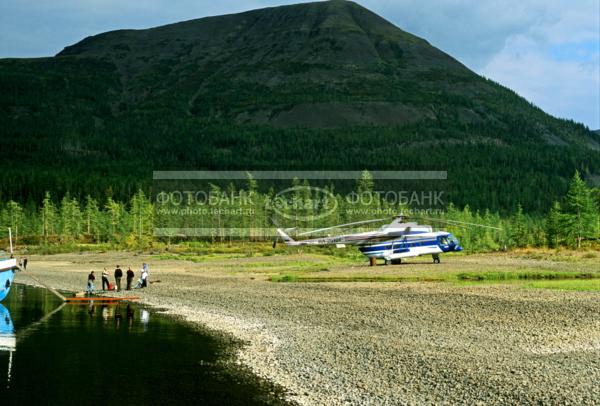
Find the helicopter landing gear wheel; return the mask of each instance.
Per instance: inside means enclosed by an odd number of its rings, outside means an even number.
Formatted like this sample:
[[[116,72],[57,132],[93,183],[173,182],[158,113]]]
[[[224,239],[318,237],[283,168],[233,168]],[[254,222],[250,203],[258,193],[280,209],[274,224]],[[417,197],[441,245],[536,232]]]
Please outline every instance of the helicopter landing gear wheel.
[[[401,264],[402,260],[401,258],[396,258],[398,259],[393,259],[391,260],[391,264],[396,265],[397,265]]]
[[[434,264],[438,264],[440,263],[440,259],[439,255],[435,254],[431,256],[433,257],[433,262]]]
[[[385,265],[389,265],[392,264],[392,260],[388,259],[385,259]]]

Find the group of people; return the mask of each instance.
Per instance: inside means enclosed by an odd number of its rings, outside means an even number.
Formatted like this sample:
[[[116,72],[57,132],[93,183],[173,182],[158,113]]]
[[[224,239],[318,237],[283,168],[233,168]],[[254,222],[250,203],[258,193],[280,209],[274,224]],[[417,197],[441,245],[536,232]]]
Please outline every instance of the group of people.
[[[109,272],[105,267],[102,273],[102,291],[114,290],[121,291],[121,282],[123,275],[123,271],[118,264],[114,272],[115,285],[111,284],[109,280]],[[142,267],[141,274],[136,284],[133,288],[142,288],[147,287],[149,275],[149,266],[145,262]],[[95,288],[94,283],[96,278],[93,270],[88,276],[87,287],[86,293],[90,294],[93,293]],[[135,274],[131,267],[128,267],[126,274],[126,290],[131,290],[133,281]]]

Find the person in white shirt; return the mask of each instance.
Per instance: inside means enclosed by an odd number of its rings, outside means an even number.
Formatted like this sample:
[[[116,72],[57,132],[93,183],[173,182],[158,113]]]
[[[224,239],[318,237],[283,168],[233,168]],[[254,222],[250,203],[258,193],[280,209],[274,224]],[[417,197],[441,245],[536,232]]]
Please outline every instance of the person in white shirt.
[[[102,290],[108,290],[109,286],[109,282],[108,277],[109,277],[109,273],[105,267],[102,273]]]
[[[141,276],[141,280],[142,282],[141,287],[147,287],[148,283],[149,272],[148,271],[148,265],[144,263],[143,266]]]
[[[147,287],[147,281],[148,275],[146,271],[142,271],[141,278],[142,282],[141,287]]]

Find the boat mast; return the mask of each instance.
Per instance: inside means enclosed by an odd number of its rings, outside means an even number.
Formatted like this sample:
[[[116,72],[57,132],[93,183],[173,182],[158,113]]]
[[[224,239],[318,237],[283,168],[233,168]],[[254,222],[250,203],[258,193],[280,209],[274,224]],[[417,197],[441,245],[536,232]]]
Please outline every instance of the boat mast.
[[[11,256],[13,255],[13,251],[12,236],[12,231],[10,227],[8,228],[9,234],[10,251]]]

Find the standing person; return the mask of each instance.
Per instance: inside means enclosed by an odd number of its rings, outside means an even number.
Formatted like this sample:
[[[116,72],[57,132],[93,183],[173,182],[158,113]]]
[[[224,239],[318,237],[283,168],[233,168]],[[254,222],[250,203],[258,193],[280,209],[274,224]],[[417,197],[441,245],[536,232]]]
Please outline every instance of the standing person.
[[[148,272],[146,266],[146,264],[144,264],[144,268],[142,269],[141,278],[141,286],[142,288],[147,287],[148,279]]]
[[[134,277],[134,273],[131,269],[131,267],[128,267],[128,269],[126,273],[127,281],[126,291],[127,290],[131,290],[131,287],[132,281]]]
[[[146,274],[146,281],[145,286],[146,284],[146,287],[149,282],[149,265],[146,263],[143,264],[143,269],[145,270]]]
[[[91,295],[93,293],[94,289],[94,284],[95,278],[94,271],[90,271],[92,272],[88,275],[87,285],[87,289],[86,293],[90,294]]]
[[[121,279],[123,275],[123,271],[120,268],[117,264],[114,274],[116,285],[117,292],[121,290]]]
[[[22,261],[23,261],[23,269],[26,270],[27,268],[28,260],[25,256]]]
[[[108,278],[109,274],[106,268],[104,268],[102,275],[102,290],[108,290],[109,285],[109,281]]]

